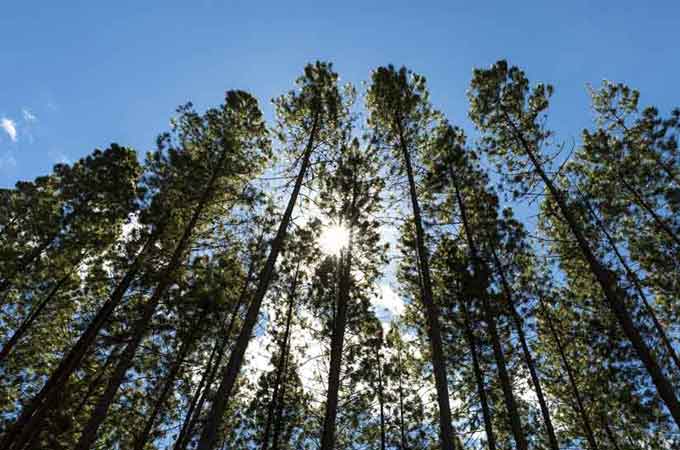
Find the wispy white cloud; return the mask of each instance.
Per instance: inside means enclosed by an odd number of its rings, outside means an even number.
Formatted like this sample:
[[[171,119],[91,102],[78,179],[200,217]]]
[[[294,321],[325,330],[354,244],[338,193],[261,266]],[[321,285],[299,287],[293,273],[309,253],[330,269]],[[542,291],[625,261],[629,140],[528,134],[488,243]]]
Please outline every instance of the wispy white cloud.
[[[17,133],[16,124],[13,120],[6,117],[3,117],[0,121],[0,126],[8,135],[13,142],[17,142]]]
[[[25,108],[22,109],[22,114],[25,121],[31,123],[29,122],[33,122],[37,121],[37,116],[30,111],[29,109]]]

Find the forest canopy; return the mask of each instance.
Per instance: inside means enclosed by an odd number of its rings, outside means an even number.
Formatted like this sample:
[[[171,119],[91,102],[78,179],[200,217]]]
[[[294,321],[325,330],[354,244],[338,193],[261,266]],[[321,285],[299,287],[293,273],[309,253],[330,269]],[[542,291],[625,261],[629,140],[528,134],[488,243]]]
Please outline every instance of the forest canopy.
[[[590,89],[592,124],[578,136],[559,136],[549,127],[553,85],[532,82],[523,69],[502,61],[473,71],[467,97],[470,124],[453,123],[431,102],[426,78],[404,67],[384,66],[373,70],[362,88],[344,83],[329,61],[307,64],[292,90],[274,99],[275,119],[268,123],[253,92],[227,90],[222,104],[200,112],[190,103],[180,106],[147,155],[118,143],[73,162],[56,164],[51,173],[0,191],[0,448],[4,450],[115,449],[407,450],[518,449],[658,450],[680,447],[680,108],[666,113],[642,103],[644,97],[631,86],[607,81]],[[471,123],[475,137],[464,134]]]

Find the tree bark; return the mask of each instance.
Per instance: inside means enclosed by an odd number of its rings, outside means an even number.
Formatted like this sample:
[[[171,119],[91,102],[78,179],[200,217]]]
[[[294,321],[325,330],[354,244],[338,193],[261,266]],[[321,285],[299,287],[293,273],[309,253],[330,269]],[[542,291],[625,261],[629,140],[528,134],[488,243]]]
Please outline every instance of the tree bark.
[[[207,384],[213,369],[213,364],[215,364],[215,358],[219,351],[221,340],[216,339],[212,349],[207,363],[202,372],[201,379],[197,388],[189,404],[189,406],[181,428],[172,450],[178,450],[185,447],[185,442],[189,426],[193,418],[194,411],[205,389],[208,389]],[[200,408],[198,410],[200,413]]]
[[[181,429],[172,450],[184,450],[188,444],[188,440],[192,434],[203,406],[210,392],[210,390],[225,353],[229,339],[236,322],[237,316],[248,293],[248,288],[253,279],[253,275],[256,268],[256,261],[255,257],[261,248],[264,240],[264,231],[258,238],[256,247],[252,254],[245,280],[239,295],[238,300],[234,305],[224,332],[221,338],[216,342],[207,367],[202,376],[201,381],[188,410]],[[212,362],[216,354],[214,365]]]

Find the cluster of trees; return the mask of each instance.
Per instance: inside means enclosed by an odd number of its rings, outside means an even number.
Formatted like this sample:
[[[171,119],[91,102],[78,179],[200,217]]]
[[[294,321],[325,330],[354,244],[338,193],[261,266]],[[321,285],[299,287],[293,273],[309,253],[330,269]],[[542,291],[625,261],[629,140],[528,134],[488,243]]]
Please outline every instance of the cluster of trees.
[[[608,83],[591,92],[596,121],[568,156],[546,124],[552,86],[530,83],[523,71],[501,60],[489,68],[475,70],[469,91],[470,116],[480,136],[472,143],[430,103],[425,78],[404,68],[381,67],[373,71],[360,109],[355,87],[341,84],[330,63],[308,64],[292,91],[274,100],[277,122],[267,125],[254,97],[243,91],[227,91],[224,104],[198,114],[190,104],[181,107],[142,164],[135,150],[113,144],[72,164],[58,164],[51,174],[0,192],[0,448],[8,450],[45,449],[352,449],[447,450],[474,449],[666,449],[680,444],[680,361],[678,357],[680,300],[680,110],[663,117],[654,107],[640,108],[638,92],[624,85]],[[379,319],[373,307],[383,272],[397,255],[396,280],[406,311],[388,323]],[[349,242],[336,254],[319,247],[319,235],[329,226],[346,230]],[[527,226],[513,213],[512,204],[536,213],[537,226]],[[396,252],[383,237],[386,228],[397,231]]]

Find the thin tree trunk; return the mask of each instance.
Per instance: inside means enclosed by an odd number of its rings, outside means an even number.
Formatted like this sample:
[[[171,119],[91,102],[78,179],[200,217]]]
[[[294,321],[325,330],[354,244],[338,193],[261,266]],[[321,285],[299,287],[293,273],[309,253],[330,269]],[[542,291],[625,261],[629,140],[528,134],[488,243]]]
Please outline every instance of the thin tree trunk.
[[[344,339],[347,317],[347,310],[349,299],[349,288],[352,253],[353,228],[352,224],[349,230],[349,241],[346,251],[341,253],[338,259],[339,275],[336,313],[333,323],[333,330],[331,340],[331,348],[327,395],[320,450],[334,450],[335,446],[336,419],[339,396],[340,380]]]
[[[166,402],[167,398],[179,372],[196,339],[196,335],[200,324],[205,318],[207,314],[207,309],[203,308],[202,312],[192,325],[179,350],[179,353],[168,373],[162,380],[162,385],[159,396],[154,403],[153,408],[146,421],[142,432],[135,438],[134,450],[143,450],[149,438],[155,422]]]
[[[257,321],[262,302],[268,290],[278,256],[287,234],[287,229],[305,176],[308,168],[316,139],[320,112],[316,111],[309,138],[301,162],[300,170],[297,176],[293,191],[276,235],[272,243],[270,254],[261,273],[257,290],[251,303],[248,308],[241,331],[222,375],[222,379],[210,411],[196,450],[212,450],[217,442],[217,432],[218,424],[222,422],[224,413],[242,364],[244,355],[251,339],[252,333]]]
[[[188,411],[183,424],[181,432],[177,439],[173,450],[184,450],[189,442],[199,418],[204,405],[211,393],[211,388],[223,360],[231,334],[236,323],[237,316],[248,293],[248,287],[252,279],[255,266],[254,260],[252,259],[247,276],[238,300],[231,312],[229,322],[219,344],[216,361],[208,373],[208,375],[205,387],[199,398],[193,415],[191,414],[192,410]]]
[[[238,314],[245,299],[248,293],[248,288],[253,279],[253,275],[256,268],[256,260],[255,256],[259,252],[264,241],[264,230],[259,236],[254,250],[251,257],[244,283],[242,287],[237,301],[232,308],[228,322],[221,339],[216,341],[208,366],[205,370],[198,388],[193,398],[182,425],[182,427],[173,447],[173,450],[184,450],[188,444],[188,440],[192,434],[205,402],[210,392],[211,387],[221,363]],[[217,355],[214,364],[211,364],[215,355]]]
[[[643,198],[641,194],[625,180],[624,174],[620,174],[619,180],[621,181],[623,185],[634,197],[639,206],[643,208],[653,219],[657,226],[667,234],[676,244],[680,246],[680,237],[676,234],[673,231],[670,227],[653,209]]]
[[[603,416],[602,418],[603,426],[610,442],[615,450],[621,450],[619,444],[618,446],[618,441],[610,426],[609,422],[607,418]]]
[[[527,342],[523,327],[523,321],[515,306],[513,293],[506,277],[506,275],[495,249],[492,249],[492,255],[496,270],[499,274],[510,312],[523,352],[526,363],[529,369],[530,375],[537,397],[550,443],[550,447],[554,450],[559,450],[559,445],[557,440],[547,404],[544,396],[540,381],[530,349]]]
[[[200,217],[209,201],[216,181],[221,172],[222,168],[230,149],[225,146],[220,156],[220,160],[214,170],[188,223],[184,229],[181,238],[176,246],[169,263],[163,272],[162,276],[151,298],[144,306],[142,317],[135,324],[132,338],[124,350],[104,393],[95,407],[86,426],[82,432],[75,450],[89,450],[96,440],[98,429],[103,421],[116,394],[125,377],[127,371],[131,365],[135,354],[149,326],[150,321],[160,302],[174,281],[174,275],[182,262],[184,254],[190,242],[192,235]]]
[[[481,405],[486,435],[487,435],[487,445],[489,450],[496,450],[496,439],[493,429],[490,410],[484,384],[484,379],[479,362],[476,339],[471,326],[469,312],[465,304],[465,300],[461,300],[460,304],[463,314],[464,331],[467,339],[471,354],[474,374]]]
[[[275,415],[274,430],[272,440],[272,450],[278,450],[279,446],[280,436],[283,430],[283,411],[285,399],[287,383],[285,382],[288,371],[290,356],[290,349],[288,348],[285,355],[284,364],[282,370],[284,380],[279,389],[277,403],[277,407]]]
[[[20,450],[24,447],[31,437],[38,433],[47,413],[56,406],[58,395],[62,387],[80,364],[89,349],[94,343],[99,332],[115,309],[121,302],[127,290],[139,271],[146,253],[155,243],[162,229],[158,228],[148,237],[142,249],[136,256],[130,267],[108,300],[100,309],[85,331],[53,372],[41,390],[22,411],[21,415],[9,430],[0,444],[0,448]]]
[[[378,398],[380,410],[380,419],[381,441],[381,450],[386,450],[386,435],[385,424],[384,403],[384,399],[383,394],[384,390],[383,385],[383,377],[381,364],[380,357],[380,347],[378,347],[376,351],[377,355],[378,386]]]
[[[605,236],[610,246],[614,252],[627,275],[630,281],[634,286],[640,299],[643,303],[661,339],[676,367],[680,372],[680,360],[667,335],[663,326],[658,319],[654,310],[650,304],[635,273],[632,270],[619,250],[613,238],[607,229],[605,225],[596,214],[594,209],[588,200],[581,194],[581,196],[591,215],[596,222],[598,226]]]
[[[400,450],[408,450],[406,434],[404,418],[404,396],[402,378],[403,372],[403,368],[401,360],[401,341],[399,347],[397,351],[397,356],[399,375],[399,384],[398,388],[399,392],[400,422]]]
[[[487,288],[486,269],[480,258],[469,223],[466,206],[462,198],[455,175],[451,169],[451,177],[460,211],[464,229],[474,270],[476,287],[481,301],[483,314],[490,336],[498,373],[508,414],[507,418],[518,450],[527,450],[528,446],[512,390],[512,385],[507,371],[504,354],[499,337],[494,314],[489,303]]]
[[[650,376],[657,389],[658,394],[667,407],[677,425],[680,426],[680,403],[668,378],[664,375],[655,358],[636,327],[625,304],[622,291],[595,255],[561,193],[546,174],[536,156],[522,134],[517,129],[514,123],[508,118],[508,122],[513,129],[514,135],[518,142],[524,149],[527,156],[557,204],[594,276],[602,288],[608,303],[624,332]]]
[[[282,388],[282,384],[285,383],[285,369],[292,318],[296,295],[297,286],[300,267],[299,261],[296,270],[289,293],[289,301],[283,338],[280,343],[279,348],[279,360],[277,366],[277,372],[272,394],[268,408],[268,412],[265,429],[263,435],[262,450],[267,450],[269,445],[272,422],[275,416],[276,408],[281,408],[278,402],[279,398],[279,392]]]
[[[598,450],[598,446],[594,436],[593,430],[582,400],[580,392],[578,388],[572,368],[567,358],[559,336],[554,326],[550,313],[545,306],[542,298],[539,298],[542,311],[556,345],[563,365],[568,377],[570,386],[577,406],[577,414],[580,416],[583,423],[585,434],[591,450]]]
[[[85,394],[82,398],[78,406],[75,410],[80,412],[85,407],[91,396],[98,387],[100,382],[105,375],[106,374],[106,370],[111,363],[115,360],[116,356],[117,349],[118,348],[114,347],[109,354],[104,364],[95,379],[89,384],[88,389]]]
[[[421,300],[425,310],[427,329],[431,350],[431,358],[435,380],[439,412],[440,440],[441,450],[454,450],[454,436],[445,363],[443,353],[443,348],[439,318],[439,309],[434,301],[427,251],[424,242],[425,238],[410,154],[405,139],[401,121],[399,117],[395,117],[395,123],[397,127],[402,155],[408,178],[410,195],[416,231],[416,244],[420,281]]]
[[[3,346],[2,350],[0,350],[0,363],[6,359],[19,341],[25,334],[43,310],[52,300],[63,285],[64,285],[71,275],[71,271],[69,273],[60,278],[47,295],[36,307],[31,310],[29,314],[7,342]]]
[[[187,433],[189,422],[190,424],[195,409],[204,389],[208,380],[210,377],[215,359],[220,347],[220,340],[216,339],[212,349],[207,363],[202,372],[201,379],[197,388],[189,404],[186,415],[181,428],[174,445],[173,450],[179,450],[184,442]]]

